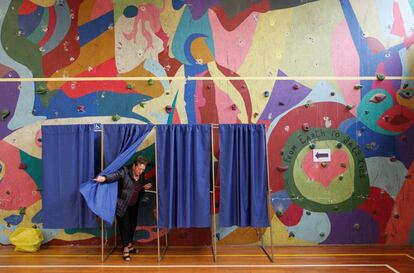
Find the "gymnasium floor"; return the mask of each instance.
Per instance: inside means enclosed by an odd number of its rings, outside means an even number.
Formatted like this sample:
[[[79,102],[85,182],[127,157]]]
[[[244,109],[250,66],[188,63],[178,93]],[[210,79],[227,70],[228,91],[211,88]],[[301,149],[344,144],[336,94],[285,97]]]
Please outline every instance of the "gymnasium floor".
[[[131,262],[124,262],[121,257],[121,251],[117,250],[110,255],[105,262],[101,264],[100,248],[83,247],[53,246],[51,247],[44,247],[36,253],[26,253],[14,252],[13,247],[0,247],[0,272],[42,272],[49,273],[56,272],[65,273],[74,272],[78,273],[89,272],[177,272],[215,272],[219,273],[242,272],[308,272],[369,272],[384,273],[389,272],[414,273],[414,248],[406,246],[343,246],[291,247],[274,247],[274,263],[270,262],[265,254],[257,247],[219,246],[217,261],[213,262],[210,247],[185,248],[169,247],[162,261],[158,264],[156,249],[148,248],[141,248],[139,254],[133,254]]]

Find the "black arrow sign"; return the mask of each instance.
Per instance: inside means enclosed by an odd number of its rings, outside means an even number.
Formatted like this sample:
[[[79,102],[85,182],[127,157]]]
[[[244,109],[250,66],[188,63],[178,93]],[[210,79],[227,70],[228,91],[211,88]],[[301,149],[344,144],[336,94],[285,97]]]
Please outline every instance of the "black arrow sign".
[[[326,158],[330,155],[327,153],[321,153],[317,152],[315,156],[317,159],[322,158]]]

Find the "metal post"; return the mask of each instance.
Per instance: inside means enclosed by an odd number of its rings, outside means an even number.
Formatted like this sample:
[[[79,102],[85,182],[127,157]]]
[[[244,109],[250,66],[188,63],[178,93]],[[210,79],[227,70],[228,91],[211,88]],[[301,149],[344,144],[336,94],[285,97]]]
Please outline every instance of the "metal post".
[[[265,139],[266,161],[267,179],[268,193],[268,200],[267,204],[269,209],[268,215],[269,213],[270,224],[270,228],[269,232],[270,232],[269,236],[270,240],[270,256],[268,255],[269,258],[271,262],[274,262],[273,247],[273,240],[272,221],[272,216],[271,207],[272,209],[271,202],[271,189],[270,185],[269,168],[268,145],[266,141],[266,137],[265,135]]]
[[[213,184],[212,187],[212,200],[213,205],[212,222],[212,245],[213,259],[215,263],[217,260],[217,247],[216,226],[216,220],[215,213],[216,209],[215,198],[215,181],[214,160],[214,142],[213,125],[211,125],[211,157],[212,177]]]

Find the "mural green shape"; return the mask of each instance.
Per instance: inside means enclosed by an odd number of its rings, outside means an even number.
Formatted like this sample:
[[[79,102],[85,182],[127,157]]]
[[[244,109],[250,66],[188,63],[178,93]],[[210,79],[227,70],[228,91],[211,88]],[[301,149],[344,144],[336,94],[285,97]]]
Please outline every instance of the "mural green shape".
[[[294,163],[293,176],[295,185],[306,199],[325,205],[341,203],[352,197],[352,193],[354,192],[354,188],[353,179],[355,175],[354,161],[349,150],[345,147],[343,148],[349,156],[349,168],[343,174],[344,180],[339,180],[340,175],[338,175],[334,178],[332,183],[326,188],[321,184],[311,180],[303,170],[301,166],[306,154],[310,151],[306,145],[299,153]],[[332,140],[326,141],[318,141],[315,145],[316,149],[329,149],[333,152],[338,149],[336,147],[337,142]]]
[[[306,209],[319,212],[342,211],[349,211],[354,209],[367,199],[369,191],[369,180],[364,155],[356,142],[349,136],[335,129],[325,128],[314,128],[307,131],[297,131],[291,135],[284,147],[285,152],[281,163],[290,167],[285,173],[284,177],[286,189],[293,202]],[[309,178],[305,177],[300,165],[307,152],[309,152],[309,143],[315,143],[317,148],[328,148],[333,151],[339,148],[335,145],[339,142],[343,144],[342,149],[349,154],[349,167],[347,171],[334,179],[339,181],[333,181],[326,189],[314,182],[306,182]]]

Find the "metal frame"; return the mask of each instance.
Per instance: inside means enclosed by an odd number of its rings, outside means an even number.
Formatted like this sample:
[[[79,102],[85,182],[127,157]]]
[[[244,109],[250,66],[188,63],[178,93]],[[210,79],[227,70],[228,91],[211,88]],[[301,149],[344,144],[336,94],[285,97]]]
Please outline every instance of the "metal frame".
[[[269,177],[269,170],[268,151],[267,142],[265,146],[266,148],[266,160],[267,182],[267,201],[268,211],[270,223],[269,229],[270,235],[270,254],[269,252],[264,244],[263,235],[263,229],[265,228],[256,228],[256,233],[258,236],[261,242],[260,248],[261,248],[268,258],[270,262],[274,263],[273,244],[273,231],[272,224],[271,203],[271,191]],[[215,128],[219,128],[219,124],[212,124],[212,129]],[[213,131],[212,134],[212,153],[214,148],[213,139]],[[217,249],[215,249],[215,253],[213,253],[213,255],[216,262],[216,258],[217,260],[216,253]],[[213,160],[212,161],[213,172],[214,174],[214,169]],[[214,244],[216,248],[216,236],[215,238],[214,237],[215,241]],[[215,213],[215,203],[214,205],[214,211]],[[213,188],[213,195],[214,193],[214,186]],[[215,236],[216,232],[214,232]],[[216,228],[215,225],[214,228]]]
[[[157,231],[157,244],[158,262],[161,262],[168,248],[168,232],[165,232],[165,246],[161,251],[160,238],[159,215],[159,207],[158,186],[158,174],[157,169],[158,169],[157,148],[157,147],[156,124],[155,126],[154,124],[155,134],[155,140],[154,144],[155,148],[155,182],[156,188],[155,192],[156,196],[156,211]]]
[[[104,263],[107,258],[113,253],[117,246],[117,223],[115,218],[114,225],[114,246],[110,248],[109,252],[105,254],[106,238],[107,234],[105,231],[105,227],[103,219],[100,219],[101,242],[101,262]],[[100,124],[100,130],[95,130],[95,132],[101,132],[101,159],[100,157],[101,172],[104,168],[104,124]]]
[[[214,158],[214,135],[213,128],[219,128],[219,124],[210,124],[211,128],[211,164],[212,186],[212,190],[210,191],[213,207],[211,215],[212,220],[211,231],[211,245],[213,261],[217,263],[217,225],[215,213],[216,208],[215,197],[215,188],[216,186],[215,181]],[[165,245],[161,250],[161,245],[159,221],[159,207],[158,184],[158,174],[157,170],[158,166],[157,155],[157,146],[156,125],[154,125],[155,135],[155,140],[154,144],[155,148],[155,179],[156,209],[157,233],[157,252],[158,262],[162,261],[168,248],[168,232],[165,232]],[[263,228],[256,228],[256,232],[261,242],[260,248],[261,248],[271,262],[274,262],[273,245],[272,219],[271,210],[269,208],[270,230],[270,254],[267,250],[263,238]],[[110,249],[109,253],[105,254],[105,229],[103,219],[100,220],[101,230],[101,258],[102,264],[113,252],[117,246],[117,227],[116,218],[114,224],[115,230],[114,235],[115,241],[114,246]],[[270,196],[271,192],[269,178],[268,146],[266,142],[266,156],[267,186],[267,197],[268,207],[271,208],[271,198]],[[101,172],[104,168],[104,125],[101,123]],[[163,228],[164,231],[167,228]]]

